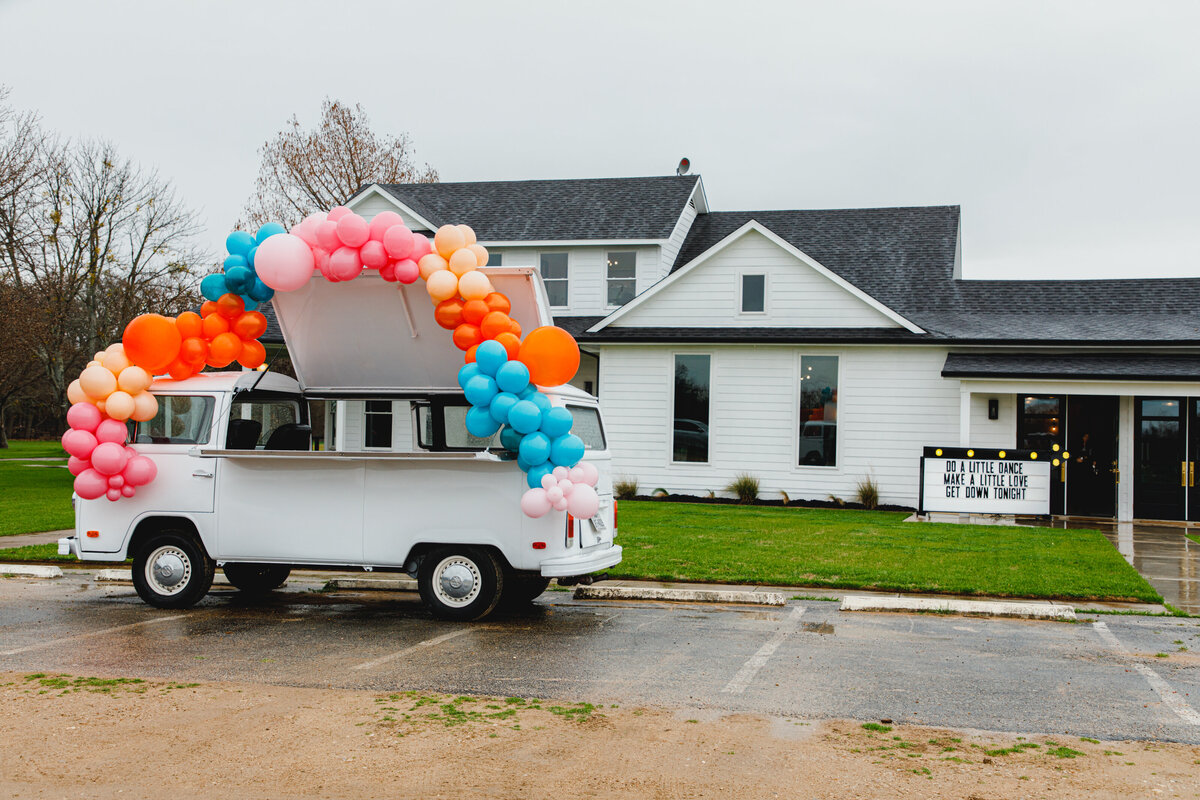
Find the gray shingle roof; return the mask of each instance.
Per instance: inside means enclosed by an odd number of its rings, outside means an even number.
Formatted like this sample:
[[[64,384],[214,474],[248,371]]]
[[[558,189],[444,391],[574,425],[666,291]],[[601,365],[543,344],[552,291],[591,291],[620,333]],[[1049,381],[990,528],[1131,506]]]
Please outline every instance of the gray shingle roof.
[[[473,227],[482,242],[608,239],[668,239],[698,181],[699,175],[561,180],[542,180],[380,185],[383,189],[435,225],[464,223]]]
[[[977,354],[951,353],[947,358],[941,374],[945,377],[1113,379],[1128,380],[1177,380],[1194,381],[1200,378],[1200,354],[1147,354],[1125,353],[1087,354],[1013,354],[1009,353]]]

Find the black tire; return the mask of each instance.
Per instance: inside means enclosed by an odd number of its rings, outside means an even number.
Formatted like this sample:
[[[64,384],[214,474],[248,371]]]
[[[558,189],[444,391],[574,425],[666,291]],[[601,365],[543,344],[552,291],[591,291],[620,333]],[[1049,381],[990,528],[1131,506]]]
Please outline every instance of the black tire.
[[[154,607],[169,609],[183,609],[192,607],[206,595],[213,581],[215,565],[195,536],[185,531],[167,530],[150,536],[139,547],[133,558],[132,577],[136,591],[143,601]]]
[[[501,605],[510,608],[518,608],[529,604],[546,591],[552,579],[538,575],[525,575],[509,573],[505,578],[501,601]]]
[[[470,546],[448,546],[433,550],[423,558],[418,577],[418,588],[423,602],[434,616],[445,620],[468,621],[483,619],[498,606],[504,587],[504,570],[499,560],[490,551]]]
[[[222,569],[229,582],[243,593],[249,595],[258,595],[265,594],[282,586],[290,574],[290,567],[286,565],[255,563],[228,563]]]

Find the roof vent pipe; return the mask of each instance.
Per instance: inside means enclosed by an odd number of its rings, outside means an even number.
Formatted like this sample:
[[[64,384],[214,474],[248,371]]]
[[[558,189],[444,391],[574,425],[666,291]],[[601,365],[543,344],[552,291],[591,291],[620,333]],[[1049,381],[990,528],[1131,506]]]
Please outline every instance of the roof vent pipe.
[[[685,175],[690,169],[690,161],[686,156],[680,160],[676,170],[676,175],[679,176]]]

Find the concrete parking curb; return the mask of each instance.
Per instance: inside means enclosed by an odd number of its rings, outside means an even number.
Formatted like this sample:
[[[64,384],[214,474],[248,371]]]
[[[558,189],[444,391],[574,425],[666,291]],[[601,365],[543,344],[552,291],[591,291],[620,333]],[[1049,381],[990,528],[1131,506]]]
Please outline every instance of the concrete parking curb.
[[[59,567],[53,566],[18,564],[0,564],[0,576],[23,577],[45,579],[59,578],[63,577],[63,572]]]
[[[845,596],[841,604],[841,611],[927,612],[1040,619],[1073,620],[1077,617],[1072,607],[1057,604],[963,600],[934,598]]]
[[[746,590],[686,589],[628,586],[607,586],[595,584],[575,587],[574,599],[602,600],[645,600],[664,601],[785,606],[789,597],[783,593]]]

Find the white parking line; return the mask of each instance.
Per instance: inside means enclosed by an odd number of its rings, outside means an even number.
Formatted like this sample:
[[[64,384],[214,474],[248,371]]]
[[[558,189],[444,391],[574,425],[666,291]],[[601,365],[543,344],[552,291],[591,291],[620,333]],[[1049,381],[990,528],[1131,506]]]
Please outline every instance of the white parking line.
[[[1200,714],[1190,707],[1166,681],[1149,667],[1141,663],[1135,662],[1131,665],[1142,675],[1167,707],[1188,724],[1200,726]],[[1125,654],[1130,654],[1128,650],[1108,628],[1104,621],[1094,621],[1093,627],[1103,640],[1113,648]]]
[[[800,617],[805,611],[804,607],[796,606],[784,620],[776,632],[742,667],[721,691],[725,693],[739,694],[743,692],[787,636],[795,629]]]
[[[472,628],[467,627],[438,636],[418,643],[377,659],[356,665],[351,669],[358,670],[371,669],[423,648],[429,647],[468,633],[472,632]]]
[[[32,645],[0,652],[0,656],[9,656],[33,650],[46,648],[67,642],[109,634],[134,628],[139,626],[156,624],[182,618],[187,615],[182,615],[163,616],[143,621],[52,640],[44,641]]]

